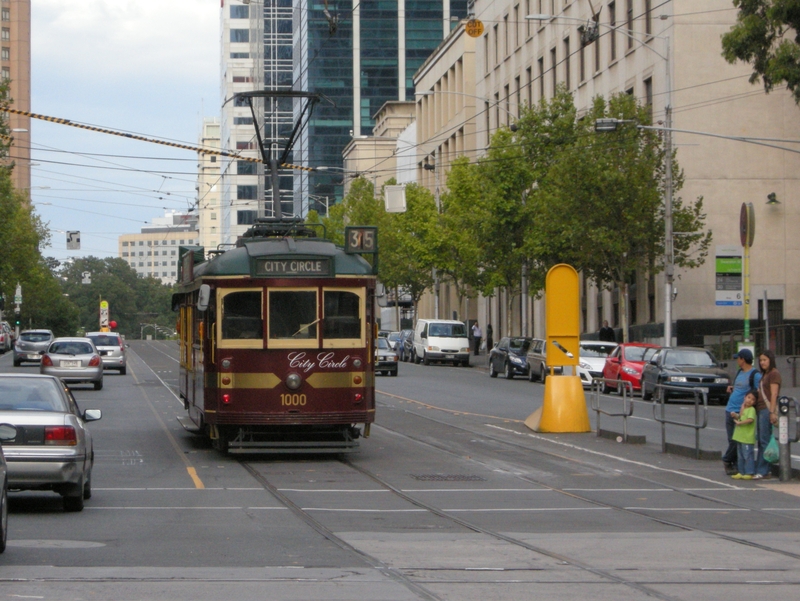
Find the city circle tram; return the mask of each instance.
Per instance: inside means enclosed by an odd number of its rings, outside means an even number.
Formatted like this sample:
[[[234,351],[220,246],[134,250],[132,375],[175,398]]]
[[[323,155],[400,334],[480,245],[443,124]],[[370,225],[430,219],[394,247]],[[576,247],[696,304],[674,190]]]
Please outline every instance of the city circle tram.
[[[179,312],[180,362],[180,396],[189,415],[179,419],[186,429],[208,435],[217,449],[231,453],[342,453],[357,449],[359,436],[367,436],[375,415],[374,375],[375,295],[375,268],[361,255],[377,253],[376,227],[347,228],[345,249],[317,236],[315,228],[296,219],[259,219],[229,251],[212,251],[207,261],[202,247],[182,248],[179,281],[172,301],[173,309]]]

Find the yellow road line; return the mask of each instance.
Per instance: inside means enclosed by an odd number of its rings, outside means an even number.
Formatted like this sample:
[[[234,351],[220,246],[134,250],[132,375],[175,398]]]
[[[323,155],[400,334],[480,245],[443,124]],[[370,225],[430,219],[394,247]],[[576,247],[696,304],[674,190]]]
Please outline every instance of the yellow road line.
[[[187,467],[187,470],[195,485],[196,489],[204,489],[205,487],[201,480],[198,476],[194,467]]]

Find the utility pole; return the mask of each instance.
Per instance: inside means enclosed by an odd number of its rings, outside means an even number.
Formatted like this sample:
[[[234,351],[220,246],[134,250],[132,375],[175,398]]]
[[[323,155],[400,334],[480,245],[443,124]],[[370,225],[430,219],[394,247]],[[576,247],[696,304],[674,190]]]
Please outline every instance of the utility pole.
[[[665,151],[666,156],[665,177],[665,210],[664,214],[665,224],[665,321],[664,326],[665,346],[672,346],[672,313],[674,266],[674,257],[673,244],[674,240],[673,229],[673,199],[672,146],[672,107],[668,103],[666,110]]]

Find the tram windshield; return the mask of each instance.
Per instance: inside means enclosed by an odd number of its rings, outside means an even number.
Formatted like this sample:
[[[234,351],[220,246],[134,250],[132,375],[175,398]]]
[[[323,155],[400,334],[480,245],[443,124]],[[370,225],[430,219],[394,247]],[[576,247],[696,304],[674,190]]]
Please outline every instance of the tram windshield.
[[[317,339],[317,296],[316,291],[277,291],[271,290],[269,294],[269,339]]]
[[[261,291],[241,291],[228,293],[223,299],[222,316],[222,337],[226,339],[261,339],[263,335]]]

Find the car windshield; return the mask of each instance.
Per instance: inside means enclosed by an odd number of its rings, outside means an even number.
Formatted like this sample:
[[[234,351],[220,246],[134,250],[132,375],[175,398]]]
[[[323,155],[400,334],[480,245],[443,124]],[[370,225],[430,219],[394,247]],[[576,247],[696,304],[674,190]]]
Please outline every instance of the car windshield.
[[[624,350],[624,356],[625,360],[630,361],[644,361],[646,354],[652,355],[652,353],[656,350],[651,347],[631,346],[633,347],[626,347]]]
[[[388,338],[389,340],[394,342],[400,339],[400,332],[393,332],[389,334]]]
[[[513,338],[509,340],[509,350],[522,353],[527,352],[530,346],[530,340],[522,338]]]
[[[51,339],[49,333],[43,332],[24,332],[20,334],[20,339],[27,342],[45,342]]]
[[[67,412],[68,408],[57,387],[56,381],[49,378],[0,378],[0,411],[48,411]]]
[[[96,347],[105,346],[121,346],[120,340],[117,336],[103,335],[97,335],[93,336],[88,336],[94,343]]]
[[[379,349],[383,349],[387,350],[391,348],[390,347],[387,339],[385,338],[378,338],[376,344],[376,348]]]
[[[580,357],[606,357],[616,348],[615,344],[602,345],[592,344],[580,344]]]
[[[87,342],[77,341],[56,341],[48,348],[48,353],[54,354],[78,355],[83,354],[90,354],[94,352],[91,344]]]
[[[716,363],[711,355],[705,351],[678,350],[668,352],[664,364],[667,367],[683,366],[704,367],[715,367]]]
[[[436,323],[434,324],[430,324],[429,328],[428,335],[434,337],[464,338],[468,337],[465,325],[460,323],[454,324],[446,324]]]

